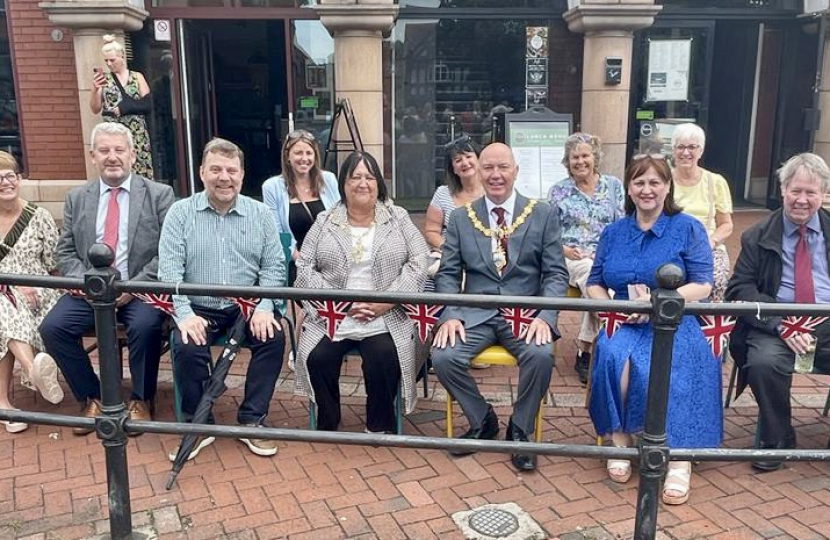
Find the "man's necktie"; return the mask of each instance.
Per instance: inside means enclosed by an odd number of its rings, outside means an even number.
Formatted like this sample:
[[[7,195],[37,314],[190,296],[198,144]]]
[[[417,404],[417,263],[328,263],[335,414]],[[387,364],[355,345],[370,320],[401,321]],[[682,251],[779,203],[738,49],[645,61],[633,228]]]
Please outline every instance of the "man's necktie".
[[[505,219],[505,209],[501,207],[495,207],[491,210],[496,216],[497,221],[496,222],[498,228],[503,230],[506,224]],[[505,267],[508,259],[508,253],[507,248],[508,240],[506,236],[501,235],[496,239],[499,243],[504,254],[504,265]],[[498,269],[502,272],[503,267]]]
[[[815,303],[814,284],[812,274],[811,256],[808,248],[807,239],[807,230],[806,225],[800,225],[799,230],[799,238],[796,244],[794,262],[794,301],[797,303]]]
[[[109,190],[110,195],[108,201],[107,210],[104,223],[103,243],[109,246],[115,253],[118,240],[118,233],[120,218],[120,211],[117,199],[118,195],[121,190],[120,186]]]

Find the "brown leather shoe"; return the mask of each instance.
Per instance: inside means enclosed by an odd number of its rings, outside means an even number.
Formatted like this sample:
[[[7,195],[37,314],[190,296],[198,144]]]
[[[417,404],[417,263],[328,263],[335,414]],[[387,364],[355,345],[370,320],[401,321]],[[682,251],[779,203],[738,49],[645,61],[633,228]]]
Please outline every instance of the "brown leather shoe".
[[[97,399],[88,399],[86,404],[82,410],[81,416],[87,418],[95,418],[101,414],[101,402]],[[73,430],[73,434],[81,436],[94,432],[94,428],[75,427]]]
[[[135,400],[131,400],[128,405],[128,409],[130,420],[148,421],[152,421],[152,415],[149,407],[145,401]],[[143,434],[142,432],[129,432],[129,436],[137,436]]]

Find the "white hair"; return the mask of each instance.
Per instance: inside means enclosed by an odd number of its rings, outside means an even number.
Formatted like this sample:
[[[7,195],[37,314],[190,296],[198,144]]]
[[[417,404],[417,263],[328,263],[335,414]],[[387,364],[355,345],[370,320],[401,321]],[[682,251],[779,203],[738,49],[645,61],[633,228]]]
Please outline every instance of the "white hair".
[[[90,139],[90,147],[94,149],[96,140],[100,134],[117,135],[125,137],[128,143],[129,149],[134,150],[134,139],[130,129],[120,123],[110,122],[103,122],[94,126]]]
[[[798,174],[802,172],[820,183],[822,192],[827,194],[830,189],[830,169],[823,158],[813,153],[805,152],[796,155],[790,158],[777,172],[782,190],[786,189],[792,179]]]
[[[677,126],[673,132],[671,141],[672,147],[676,147],[679,141],[688,141],[692,143],[700,145],[702,151],[704,150],[706,138],[704,130],[699,126],[693,123],[685,123]]]

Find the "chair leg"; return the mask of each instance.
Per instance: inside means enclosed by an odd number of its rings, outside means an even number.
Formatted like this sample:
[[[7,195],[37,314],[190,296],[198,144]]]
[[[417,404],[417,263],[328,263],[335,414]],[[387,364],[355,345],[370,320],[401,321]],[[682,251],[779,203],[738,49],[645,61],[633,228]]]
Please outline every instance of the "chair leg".
[[[425,362],[422,366],[421,371],[423,390],[423,396],[425,399],[428,398],[428,377],[429,371],[428,366],[428,362]]]
[[[453,398],[447,390],[446,397],[446,420],[447,438],[453,438]]]
[[[535,442],[539,443],[542,439],[542,412],[545,405],[545,398],[543,397],[540,404],[536,417],[535,422]]]
[[[396,422],[396,433],[401,436],[404,432],[403,427],[403,421],[402,392],[400,387],[396,396],[395,406]]]
[[[822,413],[824,417],[827,417],[829,412],[830,412],[830,390],[828,390],[828,393],[823,411],[823,413]]]
[[[729,409],[732,398],[732,395],[735,387],[737,376],[737,367],[733,358],[732,363],[732,367],[730,373],[728,386],[727,391],[725,398],[724,408]]]
[[[317,430],[316,415],[316,405],[313,401],[309,400],[309,430]]]

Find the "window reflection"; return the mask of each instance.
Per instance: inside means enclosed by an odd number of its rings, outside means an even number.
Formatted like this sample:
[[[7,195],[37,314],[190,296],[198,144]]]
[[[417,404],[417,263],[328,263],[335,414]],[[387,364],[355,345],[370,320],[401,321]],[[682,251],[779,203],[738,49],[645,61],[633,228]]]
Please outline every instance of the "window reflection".
[[[19,163],[23,164],[18,114],[8,36],[7,31],[8,27],[6,17],[5,2],[0,8],[0,150],[8,152],[15,156]]]

